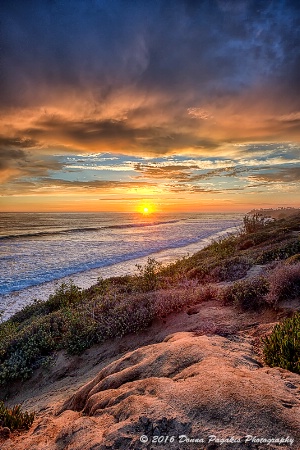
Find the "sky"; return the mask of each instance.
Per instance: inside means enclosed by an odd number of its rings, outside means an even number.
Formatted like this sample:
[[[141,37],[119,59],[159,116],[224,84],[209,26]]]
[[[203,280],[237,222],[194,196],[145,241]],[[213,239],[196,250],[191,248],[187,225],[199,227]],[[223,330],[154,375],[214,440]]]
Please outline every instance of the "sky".
[[[11,0],[1,3],[0,66],[0,211],[108,211],[131,212],[147,209],[158,212],[181,211],[247,211],[251,209],[281,206],[299,207],[300,191],[300,2],[285,0],[202,0],[68,0]]]

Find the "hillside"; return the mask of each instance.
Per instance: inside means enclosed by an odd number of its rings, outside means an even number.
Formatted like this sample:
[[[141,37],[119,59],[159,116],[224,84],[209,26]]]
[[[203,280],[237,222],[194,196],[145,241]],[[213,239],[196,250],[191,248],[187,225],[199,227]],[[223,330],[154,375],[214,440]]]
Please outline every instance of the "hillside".
[[[288,218],[299,214],[300,210],[299,208],[294,208],[290,207],[288,208],[280,207],[282,208],[258,209],[254,209],[249,212],[250,215],[256,214],[260,214],[264,217],[270,217],[275,219],[279,219]]]
[[[21,402],[23,408],[37,413],[30,431],[16,431],[1,442],[1,449],[132,449],[155,448],[160,444],[169,449],[241,449],[279,448],[275,441],[267,446],[263,439],[283,439],[280,448],[300,448],[300,376],[295,364],[293,371],[267,365],[262,338],[270,334],[275,324],[300,310],[300,217],[296,216],[266,224],[254,223],[257,229],[218,241],[191,257],[183,259],[165,268],[150,259],[137,276],[101,280],[92,288],[83,292],[72,285],[63,286],[45,303],[38,302],[18,313],[0,327],[1,395],[8,407]],[[148,442],[140,442],[141,435],[147,436]]]

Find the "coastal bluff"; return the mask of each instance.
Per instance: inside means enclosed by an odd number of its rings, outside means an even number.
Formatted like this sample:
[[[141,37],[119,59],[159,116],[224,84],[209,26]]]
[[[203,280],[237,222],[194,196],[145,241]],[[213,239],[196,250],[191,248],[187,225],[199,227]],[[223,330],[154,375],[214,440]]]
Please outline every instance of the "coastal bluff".
[[[257,450],[300,449],[300,376],[298,368],[299,355],[300,297],[300,220],[298,216],[276,221],[255,222],[255,215],[249,222],[255,228],[233,236],[229,235],[195,254],[157,271],[154,259],[150,260],[139,276],[112,278],[82,292],[74,285],[62,286],[47,302],[34,304],[16,314],[10,321],[2,324],[1,398],[8,408],[20,404],[24,410],[36,414],[29,430],[0,428],[0,450],[153,450],[157,448],[205,450]],[[16,369],[28,370],[31,377],[20,377]]]

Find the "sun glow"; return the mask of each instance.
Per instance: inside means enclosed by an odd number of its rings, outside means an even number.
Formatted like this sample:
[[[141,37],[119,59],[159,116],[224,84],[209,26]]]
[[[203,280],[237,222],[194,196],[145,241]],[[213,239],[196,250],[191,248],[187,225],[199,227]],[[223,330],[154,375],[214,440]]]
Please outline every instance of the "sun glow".
[[[152,214],[155,210],[154,205],[149,203],[141,203],[138,207],[138,212],[139,212],[144,215],[148,215]]]

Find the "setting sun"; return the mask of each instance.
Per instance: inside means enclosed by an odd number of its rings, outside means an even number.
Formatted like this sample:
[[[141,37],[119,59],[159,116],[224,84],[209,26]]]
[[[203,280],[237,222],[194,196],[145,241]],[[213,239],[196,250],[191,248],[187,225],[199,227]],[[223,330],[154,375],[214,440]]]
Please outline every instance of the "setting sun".
[[[141,203],[138,207],[138,212],[139,212],[144,215],[148,215],[152,214],[155,210],[155,208],[153,204],[149,203]]]

